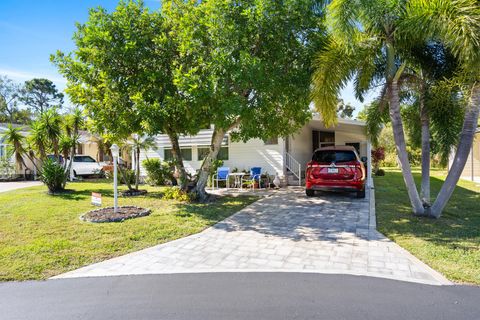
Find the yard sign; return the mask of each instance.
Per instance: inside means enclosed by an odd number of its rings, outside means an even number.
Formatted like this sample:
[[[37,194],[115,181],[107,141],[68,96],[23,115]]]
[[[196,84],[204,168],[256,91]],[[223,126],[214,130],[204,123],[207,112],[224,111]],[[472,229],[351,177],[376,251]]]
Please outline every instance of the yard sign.
[[[91,200],[91,204],[93,205],[100,206],[102,205],[102,197],[101,193],[98,193],[92,192]]]

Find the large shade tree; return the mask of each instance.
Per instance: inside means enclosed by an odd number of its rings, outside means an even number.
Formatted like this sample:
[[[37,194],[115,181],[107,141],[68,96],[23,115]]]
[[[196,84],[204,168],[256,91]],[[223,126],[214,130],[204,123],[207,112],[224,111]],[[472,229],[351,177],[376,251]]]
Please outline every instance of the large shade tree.
[[[319,53],[316,63],[317,67],[313,80],[313,99],[327,124],[335,123],[335,107],[339,91],[350,79],[354,79],[359,95],[380,83],[384,84],[384,94],[387,99],[397,152],[411,204],[415,214],[424,215],[426,211],[415,185],[407,153],[404,130],[400,106],[400,82],[406,68],[412,66],[412,50],[419,45],[437,41],[445,45],[464,66],[463,73],[470,75],[465,83],[474,83],[478,80],[479,24],[480,19],[478,2],[471,0],[432,1],[412,0],[358,0],[354,1],[334,0],[328,6],[330,21],[331,38],[327,49]],[[471,102],[465,113],[465,119],[453,171],[451,170],[442,189],[428,214],[439,217],[453,190],[463,168],[473,139],[473,135],[478,117],[478,89],[473,85]],[[473,72],[465,72],[476,66]],[[377,76],[380,68],[381,76]]]
[[[110,13],[102,7],[90,10],[89,20],[84,24],[77,24],[77,30],[73,37],[77,49],[68,54],[59,52],[51,58],[62,74],[68,79],[67,93],[73,102],[84,106],[87,114],[92,121],[92,128],[102,135],[107,135],[118,141],[127,139],[134,134],[141,136],[162,133],[168,134],[171,142],[173,158],[179,174],[180,186],[185,189],[187,180],[178,141],[180,134],[195,134],[205,123],[202,119],[203,111],[199,108],[192,108],[187,97],[176,86],[174,77],[176,73],[184,73],[180,68],[189,65],[189,56],[179,56],[176,32],[171,26],[172,20],[164,17],[160,11],[151,12],[144,6],[142,1],[121,1],[114,12]]]
[[[324,37],[322,1],[305,0],[287,1],[252,0],[235,1],[231,0],[210,0],[206,1],[163,1],[164,10],[168,16],[174,17],[179,38],[181,55],[194,57],[176,78],[180,89],[191,97],[194,107],[202,110],[213,127],[213,132],[209,152],[202,164],[194,191],[201,200],[206,198],[205,188],[225,136],[229,132],[233,140],[247,140],[251,138],[268,138],[278,136],[287,136],[303,125],[310,118],[309,103],[309,88],[312,71],[311,62],[314,55],[323,45]]]

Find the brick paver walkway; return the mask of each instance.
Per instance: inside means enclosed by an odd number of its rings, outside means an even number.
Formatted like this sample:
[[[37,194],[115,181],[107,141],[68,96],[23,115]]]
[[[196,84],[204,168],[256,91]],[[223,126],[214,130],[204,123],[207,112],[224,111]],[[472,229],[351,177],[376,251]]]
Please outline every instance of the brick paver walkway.
[[[381,277],[431,284],[450,284],[445,278],[424,264],[374,229],[374,223],[370,223],[369,199],[356,199],[349,195],[328,194],[308,199],[300,189],[289,189],[284,191],[277,192],[245,208],[229,218],[198,234],[91,265],[56,277],[59,278],[99,276],[112,275],[209,272],[245,272],[262,271],[297,272],[340,273]]]

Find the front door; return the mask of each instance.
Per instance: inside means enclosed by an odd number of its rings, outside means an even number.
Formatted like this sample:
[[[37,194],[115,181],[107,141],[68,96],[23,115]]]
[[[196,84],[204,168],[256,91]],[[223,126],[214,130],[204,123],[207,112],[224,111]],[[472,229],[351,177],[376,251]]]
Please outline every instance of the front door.
[[[335,146],[335,132],[326,131],[322,131],[312,130],[312,152],[321,147]]]

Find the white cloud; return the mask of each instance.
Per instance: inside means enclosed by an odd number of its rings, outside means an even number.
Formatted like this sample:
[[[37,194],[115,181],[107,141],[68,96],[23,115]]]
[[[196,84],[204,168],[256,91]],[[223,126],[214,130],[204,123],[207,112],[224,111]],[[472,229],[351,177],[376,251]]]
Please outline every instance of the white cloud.
[[[21,70],[17,70],[2,68],[0,66],[0,75],[4,75],[16,81],[21,82],[35,78],[45,78],[53,81],[56,85],[62,89],[66,86],[66,80],[59,75],[53,74],[46,72],[28,72]]]

